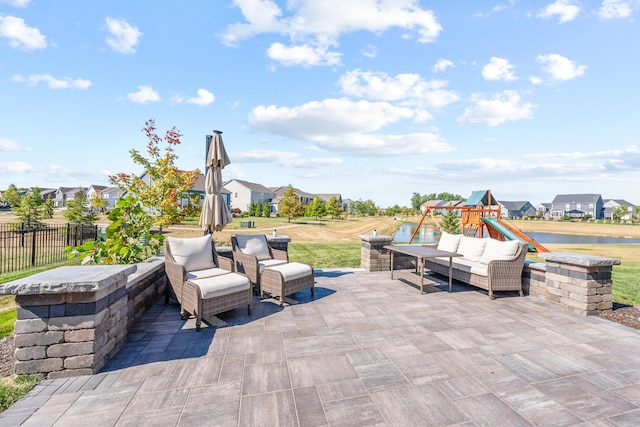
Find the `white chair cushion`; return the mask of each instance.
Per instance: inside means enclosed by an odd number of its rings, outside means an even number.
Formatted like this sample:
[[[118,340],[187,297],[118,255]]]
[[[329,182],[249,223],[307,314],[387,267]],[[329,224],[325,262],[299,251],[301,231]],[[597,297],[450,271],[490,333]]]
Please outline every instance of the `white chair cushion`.
[[[464,258],[471,261],[479,261],[484,251],[485,246],[487,238],[478,238],[466,236],[462,236],[460,242],[457,252],[463,255]]]
[[[268,270],[275,270],[281,273],[285,282],[309,276],[312,272],[312,268],[309,265],[296,262],[292,262],[281,265],[273,266],[268,268]]]
[[[220,268],[214,267],[216,268],[212,268],[201,270],[188,271],[186,275],[187,280],[196,279],[202,279],[202,278],[219,276],[221,275],[230,273],[230,271]]]
[[[446,232],[442,230],[439,242],[436,249],[451,252],[457,252],[462,235],[460,234],[451,234]]]
[[[514,258],[518,248],[518,241],[501,241],[489,238],[487,240],[483,255],[480,259],[480,263],[486,264],[494,260],[510,260]]]
[[[205,236],[194,238],[176,238],[168,237],[172,255],[176,262],[184,267],[187,272],[192,271],[203,270],[216,267],[212,254],[212,243],[210,234]]]
[[[245,276],[235,273],[229,273],[217,276],[191,280],[189,281],[197,285],[201,292],[202,299],[208,299],[226,295],[244,290],[248,290],[251,286],[250,280]]]
[[[258,262],[258,265],[260,273],[266,268],[275,266],[285,264],[288,262],[284,260],[268,259]]]
[[[235,235],[239,247],[244,254],[252,255],[256,257],[258,261],[266,260],[272,258],[266,238],[264,235]]]

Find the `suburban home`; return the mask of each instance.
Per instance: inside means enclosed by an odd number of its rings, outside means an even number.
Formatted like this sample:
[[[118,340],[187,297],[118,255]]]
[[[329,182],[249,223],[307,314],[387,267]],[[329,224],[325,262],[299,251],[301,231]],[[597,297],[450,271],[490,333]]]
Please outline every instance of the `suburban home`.
[[[68,200],[73,200],[78,192],[82,191],[86,193],[87,188],[81,187],[61,187],[56,190],[54,200],[54,207],[58,208],[62,208]]]
[[[430,207],[433,214],[439,215],[443,215],[447,213],[450,209],[437,209],[440,207],[447,207],[458,206],[462,204],[463,202],[459,200],[447,201],[449,200],[428,200],[421,205],[420,210],[424,213],[427,207]],[[453,211],[459,216],[461,215],[461,211],[457,209]]]
[[[501,208],[501,212],[500,216],[507,219],[527,217],[528,216],[534,216],[539,212],[530,202],[526,201],[497,201]]]
[[[205,186],[205,174],[199,174],[191,189],[186,192],[186,197],[181,199],[181,206],[184,207],[189,203],[189,199],[192,194],[198,194],[200,198],[201,203],[206,193]],[[230,192],[223,186],[220,193],[221,194],[226,203],[229,208],[230,206]]]
[[[332,197],[335,197],[340,205],[343,206],[343,202],[341,194],[337,193],[338,194],[316,194],[316,197],[318,197],[322,200],[327,203],[331,200]],[[343,211],[345,210],[344,208]]]
[[[46,202],[49,198],[55,200],[55,197],[57,189],[47,188],[40,188],[40,193],[42,200]]]
[[[91,185],[87,192],[87,199],[91,202],[94,198],[99,197],[107,202],[105,208],[106,209],[112,209],[120,198],[122,191],[119,187],[111,187],[99,185]]]
[[[275,197],[271,203],[272,209],[272,213],[278,214],[279,210],[279,203],[283,200],[285,191],[287,190],[289,186],[282,186],[280,187],[274,187],[270,189],[275,193]],[[305,192],[294,187],[293,186],[294,195],[297,197],[298,201],[305,205],[309,204],[313,200],[318,196],[316,195]]]
[[[626,206],[627,209],[625,214],[618,219],[625,221],[633,219],[635,209],[635,205],[634,205],[623,199],[606,199],[603,204],[604,208],[603,215],[604,219],[614,219],[614,211],[622,206]]]
[[[275,199],[275,193],[270,189],[260,184],[253,183],[243,180],[233,179],[224,184],[224,188],[230,192],[230,209],[239,209],[243,212],[247,212],[252,201],[255,205],[259,202],[263,203],[271,203],[271,201]]]
[[[556,195],[552,202],[551,212],[551,216],[555,218],[563,218],[565,215],[571,218],[584,218],[589,217],[595,219],[602,219],[604,212],[604,203],[600,194],[565,194],[561,195]]]

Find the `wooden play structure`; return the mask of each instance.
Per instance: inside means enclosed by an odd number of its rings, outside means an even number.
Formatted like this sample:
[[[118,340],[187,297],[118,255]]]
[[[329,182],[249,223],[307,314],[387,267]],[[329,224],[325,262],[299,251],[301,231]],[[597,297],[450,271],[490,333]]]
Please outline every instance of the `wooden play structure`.
[[[438,218],[434,215],[435,211],[452,210],[460,210],[460,222],[462,235],[481,238],[487,235],[497,240],[518,240],[529,245],[529,251],[548,252],[550,251],[509,223],[500,218],[501,209],[496,200],[492,198],[491,190],[482,190],[480,191],[473,191],[470,197],[463,204],[454,206],[448,205],[427,206],[420,220],[409,241],[410,245],[420,229],[428,226],[423,226],[424,219],[429,215],[438,228],[442,230]]]

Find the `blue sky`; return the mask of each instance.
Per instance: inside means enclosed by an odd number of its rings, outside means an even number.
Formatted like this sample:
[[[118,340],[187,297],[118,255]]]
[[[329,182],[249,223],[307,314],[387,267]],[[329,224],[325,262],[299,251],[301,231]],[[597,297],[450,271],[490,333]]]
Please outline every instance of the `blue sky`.
[[[341,193],[344,198],[372,200],[380,206],[409,205],[413,193],[451,192],[467,197],[475,190],[490,189],[499,200],[550,202],[556,194],[592,193],[640,204],[638,189],[640,163],[639,126],[640,73],[639,32],[640,0],[474,1],[365,0],[225,0],[157,1],[0,0],[0,190],[10,185],[46,187],[108,185],[107,174],[138,171],[127,151],[145,149],[144,122],[153,117],[161,133],[176,125],[183,135],[177,165],[184,169],[203,168],[205,136],[220,129],[232,163],[223,171],[223,179],[238,178],[271,186],[292,185],[310,193]]]

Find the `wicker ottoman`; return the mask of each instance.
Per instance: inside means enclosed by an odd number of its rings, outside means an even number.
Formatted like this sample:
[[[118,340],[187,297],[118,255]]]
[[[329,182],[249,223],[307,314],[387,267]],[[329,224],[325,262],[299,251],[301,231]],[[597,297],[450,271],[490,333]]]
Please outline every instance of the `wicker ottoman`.
[[[284,303],[284,297],[309,287],[312,299],[314,295],[314,277],[313,268],[309,265],[296,262],[289,263],[266,268],[262,271],[260,279],[260,289],[262,298],[264,298],[264,294],[267,293],[274,297],[279,297],[281,307]]]
[[[184,311],[188,312],[196,317],[196,331],[200,330],[202,318],[217,314],[243,306],[247,306],[249,315],[251,312],[251,305],[253,296],[251,282],[246,276],[236,273],[231,272],[223,275],[198,279],[193,279],[186,282],[183,289],[182,301],[182,305],[181,309],[184,317]]]

